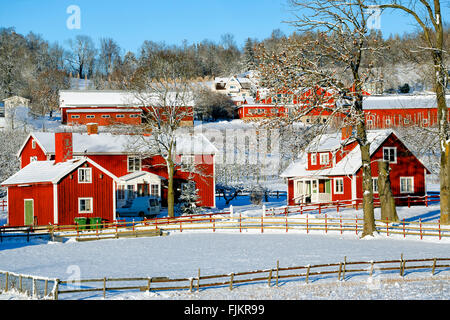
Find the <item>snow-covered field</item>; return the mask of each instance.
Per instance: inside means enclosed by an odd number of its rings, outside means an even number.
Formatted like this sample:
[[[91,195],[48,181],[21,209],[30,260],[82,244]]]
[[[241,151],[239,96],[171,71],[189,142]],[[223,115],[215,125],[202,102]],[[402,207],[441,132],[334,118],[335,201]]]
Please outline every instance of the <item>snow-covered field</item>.
[[[271,231],[263,233],[249,231],[191,232],[174,232],[165,237],[107,240],[84,242],[68,241],[64,243],[38,241],[30,242],[4,242],[0,244],[0,270],[66,280],[77,270],[81,279],[111,277],[151,277],[166,276],[172,278],[183,278],[196,277],[199,268],[202,275],[215,274],[226,274],[275,267],[278,259],[280,267],[341,262],[346,256],[347,261],[365,261],[391,259],[400,259],[401,253],[405,259],[444,257],[449,257],[449,240],[408,238],[380,235],[370,239],[361,239],[353,233],[315,233]],[[350,276],[343,282],[337,280],[335,275],[313,278],[308,285],[302,280],[281,282],[279,287],[268,287],[266,282],[235,287],[231,292],[227,287],[204,289],[199,292],[178,291],[144,292],[133,291],[125,292],[107,292],[106,299],[182,299],[186,300],[233,299],[274,299],[278,300],[303,299],[450,299],[450,268],[431,275],[431,271],[408,271],[403,279],[396,273],[379,273],[370,278],[368,274]],[[399,217],[412,221],[421,217],[436,220],[439,216],[438,204],[428,207],[398,208]],[[261,214],[261,208],[250,204],[243,197],[235,203],[235,210],[249,216]],[[60,296],[61,299],[102,299],[102,292],[81,295],[68,294]],[[362,215],[362,210],[349,209],[339,212],[344,216]],[[0,299],[22,299],[27,298],[17,294],[0,295]],[[266,206],[283,204],[283,200],[279,199]],[[337,214],[330,211],[329,215]]]

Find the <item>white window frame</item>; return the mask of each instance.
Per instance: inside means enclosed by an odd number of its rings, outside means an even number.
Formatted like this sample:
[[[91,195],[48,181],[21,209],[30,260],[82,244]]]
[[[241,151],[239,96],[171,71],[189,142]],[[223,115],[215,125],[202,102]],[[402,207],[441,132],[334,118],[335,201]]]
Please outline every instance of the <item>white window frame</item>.
[[[330,160],[329,153],[320,153],[319,156],[319,160],[321,165],[326,165],[330,163]],[[326,161],[324,161],[322,160],[325,158],[326,155]],[[323,155],[325,157],[323,158]]]
[[[78,119],[81,117],[78,115],[71,115],[71,119]]]
[[[397,148],[395,147],[383,147],[383,160],[388,162],[391,163],[397,163]],[[394,161],[390,161],[390,159],[386,159],[385,156],[385,150],[389,150],[389,153],[388,157],[390,158],[390,150],[393,150],[394,152]]]
[[[78,183],[92,183],[92,168],[88,168],[84,167],[78,169]]]
[[[127,166],[128,172],[134,172],[141,171],[142,167],[142,161],[140,157],[136,156],[128,156],[127,159]],[[133,160],[133,164],[131,167],[130,164],[130,160]],[[138,167],[136,170],[136,162],[138,162]]]
[[[344,194],[344,178],[335,178],[333,179],[334,189],[334,194]],[[340,188],[340,190],[338,190],[338,185]],[[338,182],[338,181],[340,181],[339,185]]]
[[[110,118],[110,115],[101,115],[101,118]]]
[[[95,115],[89,115],[91,114],[87,115],[86,116],[87,119],[91,119],[95,118]]]
[[[30,163],[33,162],[34,162],[38,161],[37,156],[31,156],[30,159]]]
[[[415,193],[414,192],[414,176],[409,176],[407,177],[400,177],[400,193],[405,194]],[[402,190],[402,181],[404,181],[405,180],[410,180],[411,182],[411,191],[408,191]]]
[[[317,153],[312,153],[311,156],[311,165],[317,165]]]
[[[93,213],[93,198],[91,197],[81,197],[79,198],[78,199],[78,213],[80,214]],[[81,210],[81,201],[83,201],[84,200],[89,200],[90,202],[90,206],[89,210]]]
[[[378,177],[372,177],[372,181],[373,193],[377,194],[379,193],[378,186]]]
[[[116,118],[123,118],[126,116],[123,114],[118,114],[117,113]]]

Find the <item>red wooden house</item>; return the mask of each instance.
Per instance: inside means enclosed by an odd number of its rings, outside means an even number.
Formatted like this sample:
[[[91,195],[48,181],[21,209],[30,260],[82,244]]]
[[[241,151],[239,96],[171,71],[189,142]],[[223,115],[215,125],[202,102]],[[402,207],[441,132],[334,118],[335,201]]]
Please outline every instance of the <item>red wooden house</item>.
[[[155,195],[161,197],[162,204],[165,205],[167,197],[167,169],[163,157],[156,155],[145,159],[137,153],[132,151],[133,136],[127,135],[116,135],[107,133],[95,134],[70,133],[72,141],[74,157],[87,157],[119,178],[117,187],[119,191],[117,199],[118,206],[127,200],[127,196],[144,195]],[[180,135],[177,139],[177,152],[176,161],[180,164],[188,164],[194,161],[197,171],[193,173],[180,169],[175,172],[176,196],[179,195],[182,185],[188,180],[193,180],[199,190],[199,205],[206,207],[215,207],[215,170],[214,157],[217,150],[201,133],[191,135]],[[46,132],[33,132],[27,138],[17,154],[20,159],[22,168],[34,161],[54,160],[55,153],[54,133]]]
[[[300,154],[299,158],[280,175],[288,180],[288,204],[293,205],[299,203],[322,203],[341,200],[362,200],[362,164],[359,145],[355,140],[349,137],[348,132],[343,131],[338,133],[323,135],[314,139],[305,151]],[[382,159],[389,162],[391,186],[394,197],[421,196],[426,195],[426,175],[431,173],[422,163],[405,145],[392,130],[372,130],[367,132],[370,145],[371,163],[374,191],[376,197],[377,191],[378,166],[376,160]]]
[[[110,222],[115,219],[116,194],[115,190],[119,179],[109,171],[87,157],[73,159],[69,133],[58,133],[54,136],[56,148],[54,160],[34,161],[26,165],[19,171],[3,182],[2,186],[8,187],[8,225],[16,226],[27,225],[70,224],[74,224],[74,219],[78,217],[97,217]]]

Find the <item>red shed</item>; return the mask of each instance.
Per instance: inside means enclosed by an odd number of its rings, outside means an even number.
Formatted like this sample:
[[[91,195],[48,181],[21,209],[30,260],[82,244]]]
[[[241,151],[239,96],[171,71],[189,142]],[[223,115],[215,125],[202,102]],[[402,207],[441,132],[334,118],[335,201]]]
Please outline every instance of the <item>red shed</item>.
[[[114,175],[89,158],[83,157],[76,159],[71,159],[71,144],[70,133],[55,133],[57,143],[56,160],[33,161],[2,183],[2,186],[8,187],[8,225],[20,226],[25,225],[68,224],[73,224],[76,217],[98,217],[108,221],[115,220],[115,192],[118,178]]]
[[[314,139],[305,151],[300,154],[299,158],[284,171],[281,176],[287,178],[288,186],[288,204],[292,205],[303,202],[322,203],[340,200],[362,200],[362,164],[359,145],[353,138],[349,137],[349,133],[344,130],[342,132],[323,135]],[[426,192],[426,175],[431,173],[422,163],[407,147],[392,130],[369,130],[367,136],[370,143],[371,163],[372,174],[375,196],[377,192],[377,185],[378,169],[377,160],[382,159],[389,162],[391,186],[394,197],[408,196],[424,196]]]

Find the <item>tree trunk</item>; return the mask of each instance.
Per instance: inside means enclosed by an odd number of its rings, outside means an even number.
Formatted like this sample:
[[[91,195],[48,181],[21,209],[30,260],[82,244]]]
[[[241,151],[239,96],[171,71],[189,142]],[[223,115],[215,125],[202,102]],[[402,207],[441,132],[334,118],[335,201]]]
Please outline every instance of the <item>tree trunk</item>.
[[[168,217],[174,217],[174,164],[173,162],[170,158],[167,163],[168,167],[168,193],[167,197],[168,213]]]
[[[399,221],[399,219],[396,210],[395,201],[392,194],[390,179],[390,172],[389,163],[382,160],[378,160],[378,191],[380,200],[381,212],[381,218],[384,222],[385,220],[392,221]]]
[[[441,213],[440,217],[441,223],[446,224],[450,223],[449,217],[450,209],[450,181],[449,183],[450,175],[450,143],[448,142],[444,145],[445,151],[441,155],[440,178],[440,205]]]

